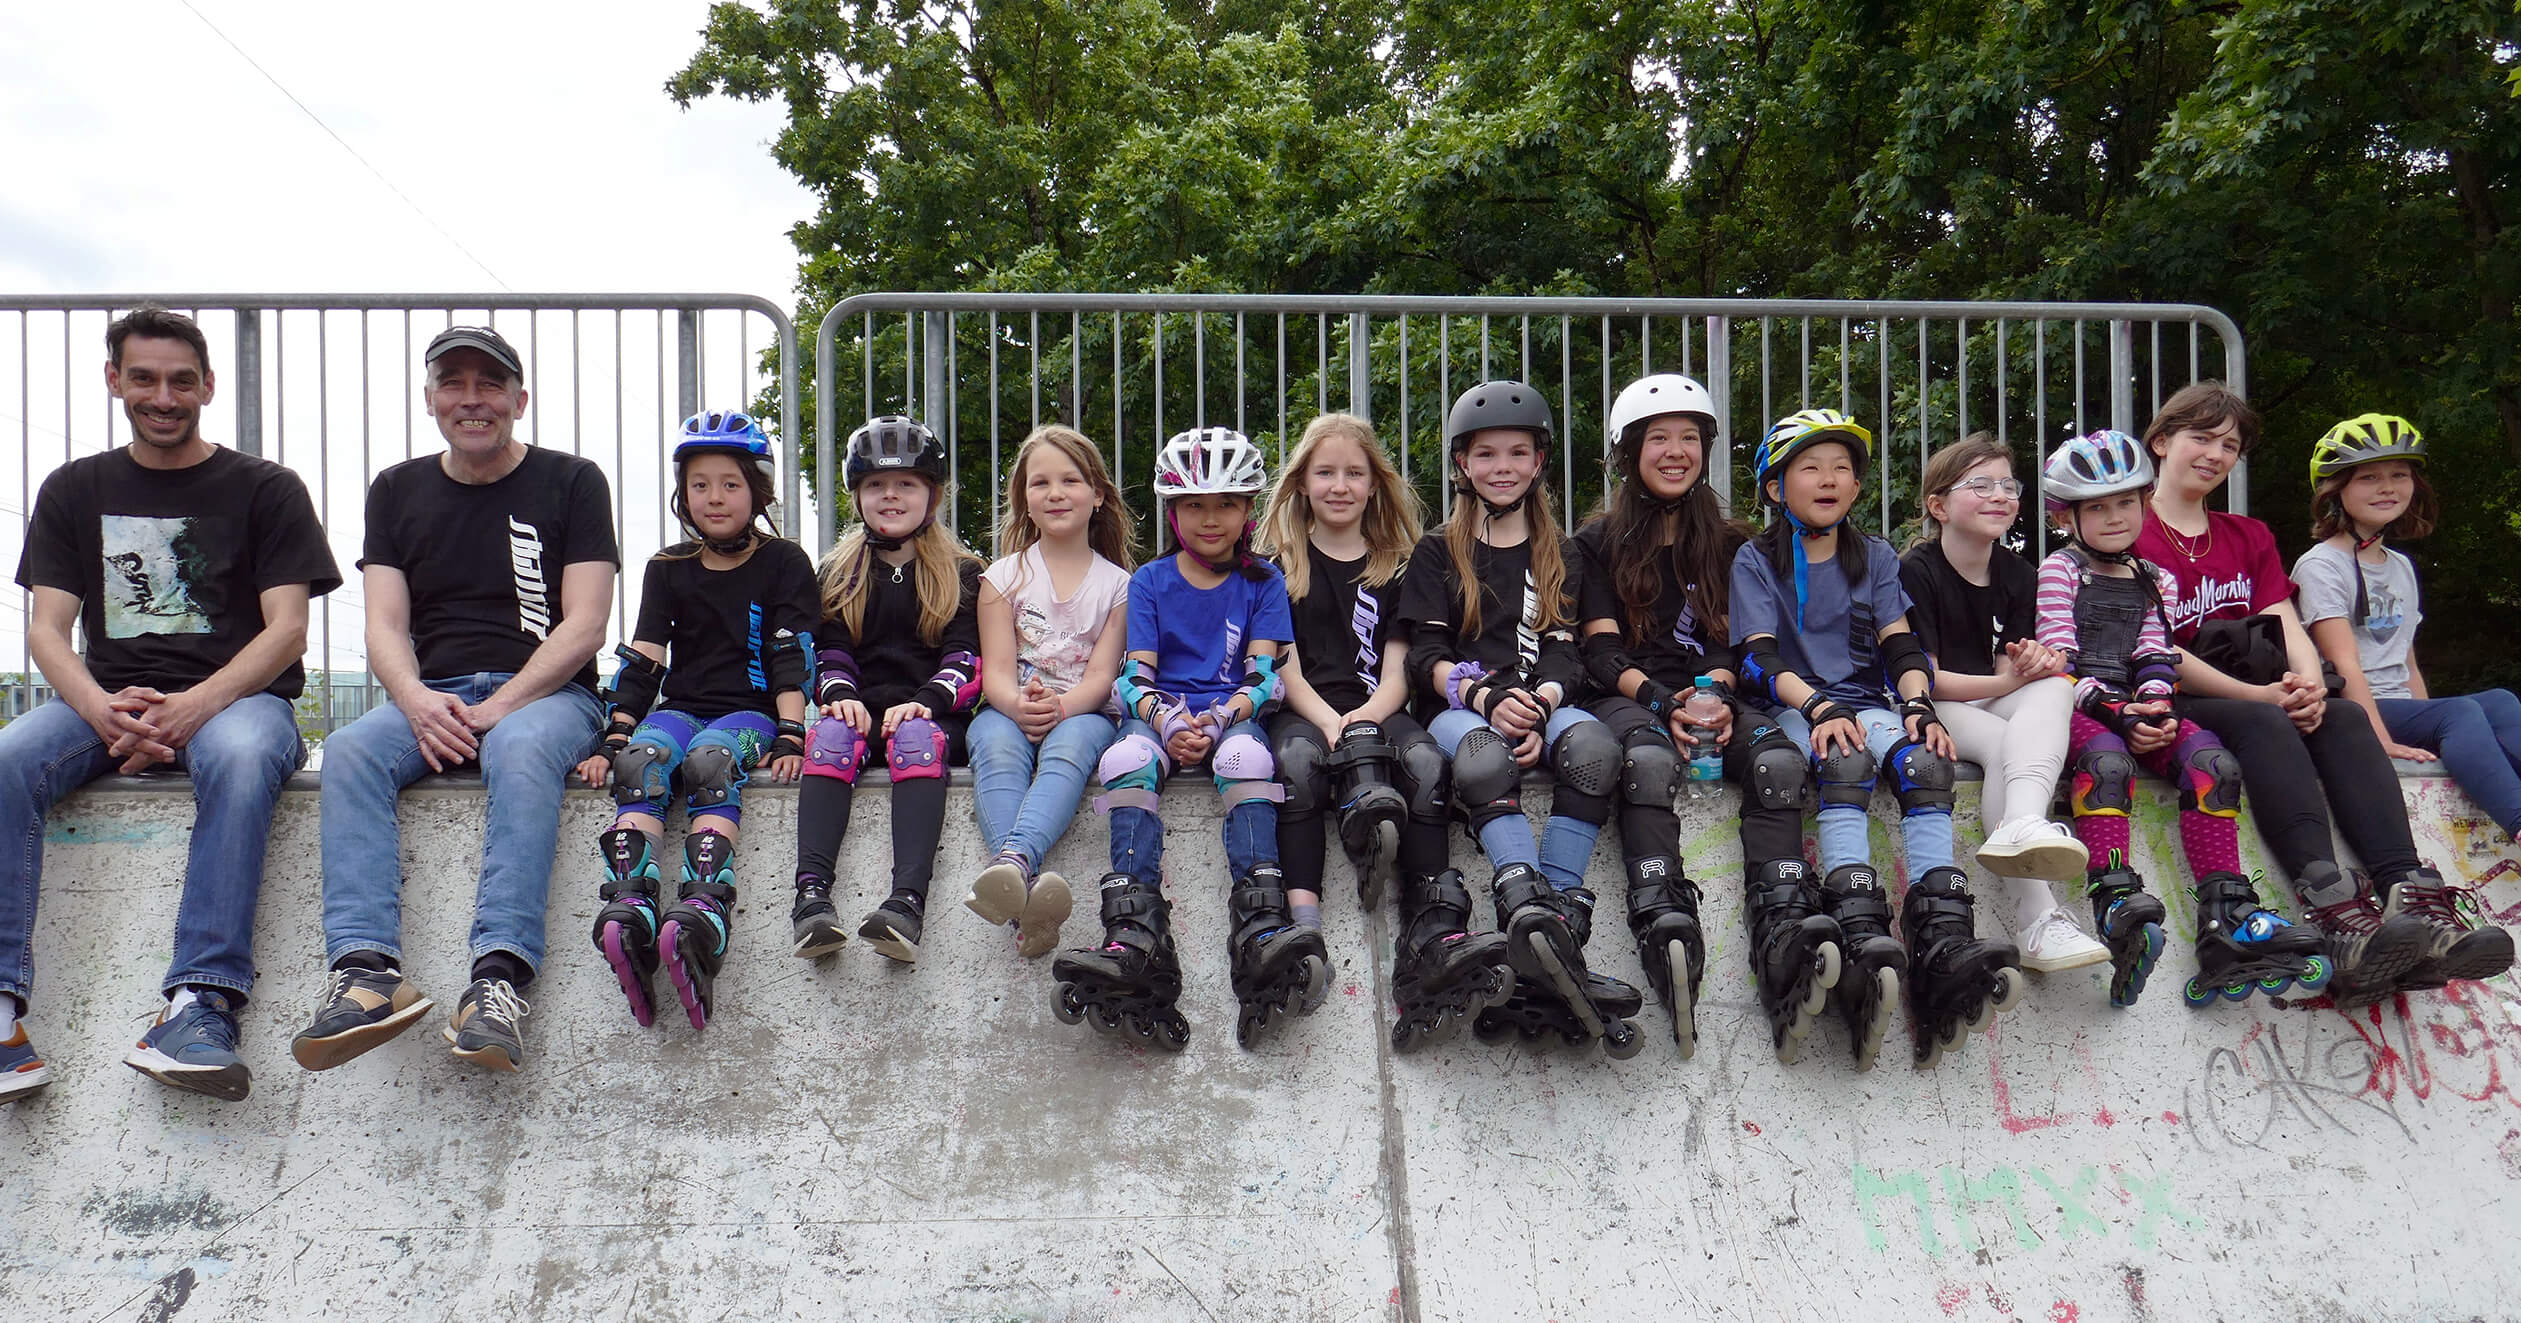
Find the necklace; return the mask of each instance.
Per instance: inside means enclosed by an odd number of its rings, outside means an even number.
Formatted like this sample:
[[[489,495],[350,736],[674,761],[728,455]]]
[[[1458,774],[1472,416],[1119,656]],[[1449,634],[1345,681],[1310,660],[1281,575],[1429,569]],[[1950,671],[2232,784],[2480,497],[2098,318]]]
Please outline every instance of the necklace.
[[[2211,548],[2212,525],[2210,521],[2204,532],[2193,542],[2185,537],[2164,520],[2160,522],[2166,539],[2177,552],[2193,563],[2201,559]]]

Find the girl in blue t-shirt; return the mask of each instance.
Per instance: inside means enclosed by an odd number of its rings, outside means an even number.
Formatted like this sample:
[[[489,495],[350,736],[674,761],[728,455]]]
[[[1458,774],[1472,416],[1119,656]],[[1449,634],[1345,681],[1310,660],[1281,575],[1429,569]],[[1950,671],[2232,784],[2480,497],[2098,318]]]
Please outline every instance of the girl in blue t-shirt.
[[[1207,764],[1228,807],[1222,833],[1230,867],[1231,980],[1239,1004],[1237,1041],[1248,1048],[1256,1030],[1284,1011],[1310,1014],[1327,994],[1328,961],[1320,933],[1293,921],[1277,856],[1277,804],[1285,796],[1259,719],[1279,706],[1278,652],[1294,637],[1288,597],[1279,570],[1252,553],[1252,505],[1265,483],[1261,453],[1247,438],[1228,428],[1206,428],[1174,435],[1160,451],[1153,480],[1160,516],[1180,550],[1141,567],[1129,582],[1125,655],[1116,689],[1126,714],[1115,741],[1099,761],[1097,808],[1109,816],[1112,871],[1100,883],[1104,945],[1065,953],[1055,963],[1057,1015],[1070,1024],[1088,1016],[1099,1030],[1127,1029],[1168,1051],[1187,1045],[1189,1025],[1176,1008],[1181,982],[1162,885],[1163,825],[1158,813],[1163,780],[1176,768]]]
[[[1953,864],[1953,747],[1930,698],[1931,666],[1909,623],[1897,556],[1887,542],[1861,534],[1850,522],[1870,448],[1870,433],[1837,410],[1813,409],[1792,414],[1771,425],[1755,452],[1755,480],[1772,515],[1764,531],[1738,551],[1732,568],[1731,629],[1748,689],[1778,705],[1778,724],[1811,751],[1817,773],[1819,850],[1824,904],[1842,931],[1843,973],[1833,993],[1850,1031],[1857,1068],[1871,1068],[1904,972],[1908,973],[1916,1063],[1926,1068],[2020,998],[2023,983],[2013,945],[1974,938],[1974,902],[1964,873]],[[1888,769],[1903,812],[1903,844],[1911,882],[1902,906],[1907,950],[1891,936],[1888,897],[1869,860],[1866,813],[1879,769]]]

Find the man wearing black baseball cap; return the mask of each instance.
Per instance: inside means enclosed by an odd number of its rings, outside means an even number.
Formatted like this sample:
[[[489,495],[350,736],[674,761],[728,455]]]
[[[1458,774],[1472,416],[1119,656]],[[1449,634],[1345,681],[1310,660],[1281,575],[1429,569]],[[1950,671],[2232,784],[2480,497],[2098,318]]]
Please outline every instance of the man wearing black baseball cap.
[[[491,327],[451,326],[426,348],[424,402],[448,449],[385,469],[370,486],[362,560],[370,667],[391,699],[326,742],[322,812],[326,955],[333,974],[317,1018],[293,1043],[293,1056],[310,1070],[334,1067],[396,1036],[431,1008],[401,973],[398,792],[421,773],[479,762],[489,811],[470,944],[472,976],[443,1035],[458,1057],[498,1070],[522,1065],[524,998],[544,953],[544,911],[566,775],[593,747],[600,717],[593,658],[604,636],[618,562],[609,483],[591,461],[519,442],[513,430],[527,403],[521,356]]]

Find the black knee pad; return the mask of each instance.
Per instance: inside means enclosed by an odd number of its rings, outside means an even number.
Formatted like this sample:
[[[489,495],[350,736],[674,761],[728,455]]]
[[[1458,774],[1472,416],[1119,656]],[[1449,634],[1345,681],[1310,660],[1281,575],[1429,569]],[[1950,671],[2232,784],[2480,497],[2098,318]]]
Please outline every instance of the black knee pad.
[[[1488,822],[1521,811],[1519,790],[1521,771],[1502,735],[1484,725],[1464,736],[1457,746],[1452,765],[1452,779],[1458,805],[1474,833]]]
[[[1774,811],[1800,811],[1810,780],[1813,760],[1781,730],[1769,725],[1751,744],[1748,756],[1748,784],[1745,788],[1748,799],[1762,809]]]
[[[1887,761],[1894,775],[1895,794],[1906,816],[1932,813],[1951,814],[1954,802],[1955,765],[1923,744],[1904,739],[1893,746]]]
[[[1623,744],[1622,792],[1626,803],[1643,807],[1671,810],[1681,782],[1681,759],[1674,744],[1659,731],[1641,730],[1631,735]]]
[[[2075,758],[2071,802],[2074,813],[2080,816],[2128,816],[2132,811],[2132,788],[2139,764],[2125,750],[2101,748],[2086,750]]]
[[[683,765],[683,778],[689,808],[696,811],[726,805],[746,778],[739,767],[736,750],[717,744],[703,744],[690,752]]]
[[[2193,750],[2183,770],[2183,783],[2180,803],[2182,810],[2198,810],[2213,816],[2232,818],[2238,816],[2243,792],[2242,770],[2237,756],[2219,744]]]
[[[1554,814],[1598,826],[1608,820],[1612,795],[1618,790],[1622,760],[1621,747],[1616,737],[1600,721],[1587,721],[1567,728],[1551,745],[1550,754],[1556,789],[1553,805]]]
[[[1450,769],[1439,745],[1429,736],[1421,734],[1399,745],[1398,762],[1405,784],[1409,816],[1414,820],[1442,822],[1448,812],[1451,786]]]
[[[624,809],[642,808],[653,814],[664,814],[669,795],[671,773],[666,764],[666,751],[655,744],[635,740],[614,754],[611,761],[612,791],[617,806]]]
[[[1329,775],[1327,751],[1316,732],[1308,730],[1285,735],[1273,741],[1278,774],[1285,787],[1285,798],[1280,808],[1281,814],[1300,818],[1318,816],[1323,806],[1325,783]]]
[[[1819,797],[1822,807],[1851,806],[1862,809],[1869,805],[1876,781],[1877,765],[1869,750],[1860,746],[1852,750],[1812,758],[1818,773]]]

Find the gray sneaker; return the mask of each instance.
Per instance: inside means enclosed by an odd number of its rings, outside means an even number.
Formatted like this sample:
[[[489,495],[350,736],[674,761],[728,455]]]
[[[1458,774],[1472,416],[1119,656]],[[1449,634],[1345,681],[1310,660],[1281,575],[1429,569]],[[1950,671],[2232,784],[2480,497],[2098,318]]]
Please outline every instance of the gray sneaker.
[[[312,1023],[292,1040],[291,1055],[304,1069],[319,1071],[338,1066],[397,1036],[433,1008],[433,1001],[419,994],[398,969],[345,968],[329,973],[327,990]]]
[[[449,1025],[442,1031],[455,1056],[490,1069],[513,1072],[521,1068],[525,1056],[520,1024],[532,1009],[507,980],[477,979],[463,992]]]

